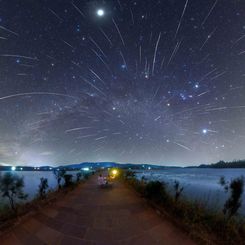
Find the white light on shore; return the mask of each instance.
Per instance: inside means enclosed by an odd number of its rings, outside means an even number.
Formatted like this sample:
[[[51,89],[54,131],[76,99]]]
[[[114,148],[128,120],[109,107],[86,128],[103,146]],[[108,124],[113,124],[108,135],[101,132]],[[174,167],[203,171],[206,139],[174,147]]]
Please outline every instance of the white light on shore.
[[[13,165],[11,168],[12,171],[15,171],[16,169],[15,165],[14,167]]]

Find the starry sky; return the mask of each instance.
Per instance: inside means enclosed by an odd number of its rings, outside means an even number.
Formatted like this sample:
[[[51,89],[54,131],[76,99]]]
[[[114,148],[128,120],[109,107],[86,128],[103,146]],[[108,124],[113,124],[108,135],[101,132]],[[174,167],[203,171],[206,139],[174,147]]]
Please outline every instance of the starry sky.
[[[245,158],[245,4],[243,0],[106,0],[102,1],[68,0],[0,0],[0,164],[25,165],[49,164],[54,165],[92,161],[108,161],[138,163],[150,163],[182,166]]]

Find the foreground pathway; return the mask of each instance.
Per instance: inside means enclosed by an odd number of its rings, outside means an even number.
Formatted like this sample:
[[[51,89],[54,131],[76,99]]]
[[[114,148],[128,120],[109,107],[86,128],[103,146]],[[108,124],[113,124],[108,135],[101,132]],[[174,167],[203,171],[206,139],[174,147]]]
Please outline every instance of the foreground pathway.
[[[104,244],[108,245],[127,244],[152,245],[156,244],[167,245],[190,245],[194,244],[188,237],[170,223],[160,218],[154,210],[148,206],[144,200],[139,197],[132,191],[120,183],[115,183],[112,189],[99,189],[96,184],[96,178],[95,176],[86,183],[72,192],[66,195],[63,200],[57,201],[57,203],[51,207],[45,208],[39,213],[30,218],[15,228],[8,234],[0,240],[1,245],[10,244],[8,245],[28,244],[32,245],[47,244],[55,245],[58,244],[66,244],[70,245],[77,244],[96,244],[100,245]]]

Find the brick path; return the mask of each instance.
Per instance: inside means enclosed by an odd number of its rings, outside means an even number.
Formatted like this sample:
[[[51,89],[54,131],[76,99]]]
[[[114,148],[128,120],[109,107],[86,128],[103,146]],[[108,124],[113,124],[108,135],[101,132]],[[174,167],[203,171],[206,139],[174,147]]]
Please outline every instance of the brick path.
[[[72,192],[66,195],[63,200],[59,200],[54,206],[45,208],[40,212],[22,223],[15,228],[11,232],[0,239],[0,245],[11,245],[28,244],[32,245],[47,244],[55,245],[58,244],[66,244],[70,245],[77,244],[89,244],[108,245],[127,244],[152,245],[156,244],[167,245],[195,245],[183,232],[179,230],[170,223],[160,218],[154,210],[148,206],[144,200],[139,197],[132,191],[120,183],[115,183],[112,189],[98,189],[95,176],[86,183]]]

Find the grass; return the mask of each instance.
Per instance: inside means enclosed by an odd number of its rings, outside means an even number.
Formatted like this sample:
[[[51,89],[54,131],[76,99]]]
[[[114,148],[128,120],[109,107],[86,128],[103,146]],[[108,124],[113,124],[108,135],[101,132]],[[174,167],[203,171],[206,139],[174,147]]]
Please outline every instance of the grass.
[[[149,201],[151,205],[167,216],[172,221],[183,229],[195,240],[200,244],[226,244],[232,245],[245,244],[245,219],[237,217],[228,218],[223,214],[222,210],[218,211],[207,209],[204,205],[199,202],[192,201],[185,199],[182,197],[176,201],[173,194],[168,191],[164,182],[154,181],[147,182],[136,179],[134,175],[126,173],[123,175],[123,180],[135,189],[138,193]]]

